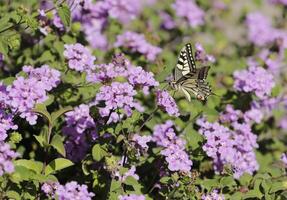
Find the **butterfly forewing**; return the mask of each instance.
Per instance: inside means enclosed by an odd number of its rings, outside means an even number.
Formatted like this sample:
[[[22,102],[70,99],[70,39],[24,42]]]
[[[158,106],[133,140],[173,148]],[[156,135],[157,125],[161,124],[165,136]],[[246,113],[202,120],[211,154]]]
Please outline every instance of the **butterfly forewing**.
[[[174,80],[176,81],[180,79],[181,77],[186,75],[190,73],[194,73],[196,72],[196,68],[195,61],[193,57],[191,44],[189,43],[182,48],[179,55],[178,60],[176,67],[174,71]]]

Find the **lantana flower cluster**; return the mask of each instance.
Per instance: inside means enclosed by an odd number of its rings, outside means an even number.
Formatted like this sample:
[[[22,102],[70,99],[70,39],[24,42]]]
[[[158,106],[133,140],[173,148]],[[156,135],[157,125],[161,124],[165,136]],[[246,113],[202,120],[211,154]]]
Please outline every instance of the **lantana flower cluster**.
[[[93,119],[90,115],[90,109],[89,105],[81,104],[72,111],[66,113],[66,119],[65,117],[66,124],[63,128],[63,133],[66,137],[67,136],[65,144],[65,150],[66,148],[68,158],[76,162],[81,160],[86,154],[90,146],[90,141],[94,141],[98,136],[96,130],[96,124]]]
[[[219,122],[210,123],[203,118],[197,120],[197,123],[200,127],[199,132],[205,136],[207,142],[203,145],[203,149],[207,154],[207,155],[213,159],[214,169],[217,173],[221,173],[225,166],[231,166],[233,173],[234,178],[239,178],[243,173],[247,173],[252,174],[259,168],[254,150],[258,145],[256,141],[257,137],[253,132],[252,134],[251,125],[249,123],[242,121],[243,116],[242,112],[238,110],[234,110],[231,106],[227,106],[227,111],[222,114]],[[230,128],[221,124],[219,123],[230,123]]]
[[[30,66],[24,66],[23,71],[27,72],[28,77],[19,76],[13,81],[12,85],[8,85],[5,92],[1,91],[1,97],[4,101],[7,107],[15,114],[19,113],[20,118],[24,118],[32,125],[36,124],[37,116],[32,110],[36,104],[45,102],[48,98],[47,92],[54,88],[59,84],[60,80],[60,72],[54,69],[53,69],[46,65],[39,68],[34,69]]]
[[[14,172],[14,166],[12,160],[19,156],[19,154],[10,149],[10,145],[7,143],[2,142],[4,141],[0,141],[0,176],[1,176],[5,173],[10,173]]]
[[[246,93],[250,92],[254,92],[256,96],[260,99],[263,99],[270,95],[272,89],[275,85],[275,83],[272,74],[271,74],[263,68],[261,67],[255,66],[251,66],[246,70],[235,71],[233,75],[234,75],[235,80],[234,85],[235,90],[240,91],[246,92]]]
[[[181,138],[177,136],[173,128],[173,122],[169,120],[165,122],[167,123],[157,125],[154,127],[153,136],[153,140],[157,145],[162,147],[165,148],[161,151],[161,155],[165,156],[165,159],[168,164],[168,169],[171,171],[180,171],[187,172],[191,170],[192,162],[189,158],[188,154],[185,151],[185,141]]]
[[[138,52],[144,55],[148,60],[153,61],[155,60],[158,54],[162,52],[161,48],[154,46],[147,42],[143,34],[141,34],[134,32],[128,31],[118,36],[117,37],[117,41],[116,39],[115,47],[124,47],[128,48],[133,52]]]
[[[76,182],[76,181],[73,181],[69,182],[64,185],[62,185],[56,182],[48,182],[43,184],[41,189],[46,195],[46,196],[59,199],[60,200],[66,200],[77,199],[90,200],[95,196],[94,193],[90,192],[88,192],[88,188],[87,185],[81,185]]]

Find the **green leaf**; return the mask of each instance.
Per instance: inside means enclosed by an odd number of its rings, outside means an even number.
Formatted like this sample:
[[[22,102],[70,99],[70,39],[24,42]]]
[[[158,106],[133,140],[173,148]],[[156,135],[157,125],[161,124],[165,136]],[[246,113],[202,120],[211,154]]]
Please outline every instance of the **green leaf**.
[[[48,175],[52,173],[56,173],[55,172],[71,166],[75,164],[74,163],[67,159],[62,158],[58,158],[50,162],[47,166],[45,170],[45,175]]]
[[[163,177],[160,179],[160,183],[167,184],[167,183],[171,183],[172,180],[171,177],[165,176],[167,177]]]
[[[51,142],[51,146],[53,146],[57,151],[59,153],[63,156],[66,157],[66,153],[64,145],[62,139],[60,135],[54,135]]]
[[[111,183],[110,190],[110,192],[116,191],[121,189],[121,182],[119,181],[117,181],[113,179]]]
[[[71,12],[67,4],[63,4],[57,9],[58,13],[58,14],[61,20],[65,27],[69,27],[71,22]]]
[[[138,184],[137,180],[133,177],[132,176],[128,176],[128,178],[127,176],[124,182],[126,185],[135,186],[133,185],[138,185]]]
[[[92,155],[94,160],[99,161],[103,158],[109,154],[102,148],[100,144],[95,144],[92,149]]]
[[[50,114],[47,110],[45,105],[41,104],[37,104],[33,110],[32,108],[32,111],[39,114],[44,117],[48,120],[49,124],[52,124],[52,119]]]
[[[6,194],[6,198],[7,197],[10,199],[16,200],[20,200],[21,198],[20,194],[15,191],[9,190],[11,191],[8,191],[4,194]]]
[[[73,107],[69,106],[62,108],[59,110],[55,112],[54,111],[51,115],[52,123],[53,125],[57,119],[62,115],[65,113],[70,111],[73,110]]]
[[[6,38],[0,37],[0,53],[1,53],[6,57],[8,57],[8,53],[9,47],[7,42],[8,41],[4,39]]]
[[[22,166],[28,169],[30,169],[37,173],[38,174],[40,174],[43,168],[43,163],[38,161],[33,160],[19,159],[20,160],[16,160],[14,163],[15,166]]]
[[[245,194],[243,195],[243,199],[253,198],[257,198],[261,199],[263,195],[260,191],[256,190],[251,190],[249,191]]]
[[[274,193],[281,190],[286,190],[287,188],[287,184],[284,182],[273,182],[269,193]]]

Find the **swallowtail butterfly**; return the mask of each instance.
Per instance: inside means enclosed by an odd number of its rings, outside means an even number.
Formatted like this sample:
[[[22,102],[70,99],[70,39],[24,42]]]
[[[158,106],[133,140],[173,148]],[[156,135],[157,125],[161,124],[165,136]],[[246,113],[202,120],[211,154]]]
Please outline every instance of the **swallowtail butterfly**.
[[[192,51],[192,47],[190,43],[188,43],[181,49],[176,66],[173,73],[173,79],[169,84],[175,91],[179,91],[183,93],[189,102],[190,100],[191,102],[191,92],[195,95],[197,99],[202,100],[206,100],[208,96],[212,94],[210,86],[205,80],[206,80],[210,67],[209,66],[205,66],[198,69],[196,68],[195,61]]]

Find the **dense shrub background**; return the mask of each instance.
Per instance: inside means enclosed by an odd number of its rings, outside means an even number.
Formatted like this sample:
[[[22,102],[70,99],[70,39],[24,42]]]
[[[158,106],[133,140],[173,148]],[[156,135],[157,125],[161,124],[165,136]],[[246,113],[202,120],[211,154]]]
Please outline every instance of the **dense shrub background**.
[[[0,199],[117,199],[121,200],[176,199],[203,199],[207,200],[232,199],[287,199],[287,181],[285,169],[287,165],[286,145],[287,115],[286,77],[287,53],[287,2],[283,0],[244,0],[240,1],[222,0],[207,1],[203,0],[101,0],[97,1],[89,0],[2,0],[0,4],[0,157]],[[168,84],[180,50],[187,42],[192,44],[197,66],[212,66],[207,79],[214,93],[205,102],[193,98],[189,103],[181,93],[172,91]]]

